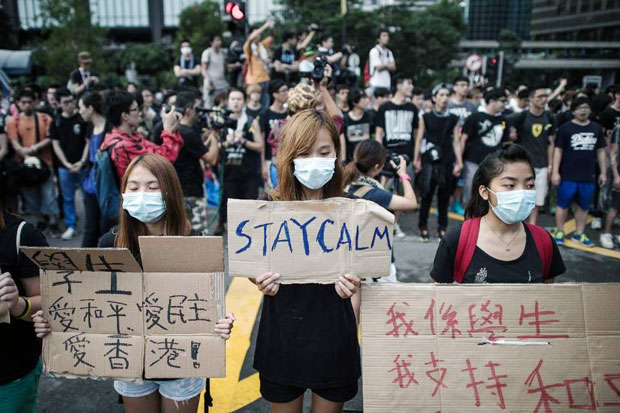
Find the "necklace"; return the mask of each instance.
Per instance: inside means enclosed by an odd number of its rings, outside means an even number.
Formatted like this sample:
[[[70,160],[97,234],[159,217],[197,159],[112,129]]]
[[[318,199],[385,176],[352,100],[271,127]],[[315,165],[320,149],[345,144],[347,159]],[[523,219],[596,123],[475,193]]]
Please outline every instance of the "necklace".
[[[485,222],[487,226],[496,236],[504,245],[505,243],[505,249],[508,253],[511,249],[511,245],[515,240],[519,234],[519,230],[517,232],[510,242],[506,243],[500,235],[488,224],[487,219],[485,216]]]

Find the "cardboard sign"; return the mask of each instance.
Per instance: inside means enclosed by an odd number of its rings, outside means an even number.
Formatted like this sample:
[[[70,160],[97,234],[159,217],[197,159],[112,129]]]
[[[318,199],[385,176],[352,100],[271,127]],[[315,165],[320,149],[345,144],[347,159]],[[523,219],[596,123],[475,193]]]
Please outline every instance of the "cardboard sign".
[[[460,412],[505,411],[550,412],[575,410],[617,412],[620,408],[620,284],[500,285],[467,286],[408,284],[376,284],[363,286],[361,315],[364,412]]]
[[[275,202],[231,199],[228,203],[228,249],[229,271],[232,276],[256,277],[266,272],[280,273],[282,283],[333,283],[339,276],[349,273],[362,277],[380,277],[388,275],[392,250],[394,216],[374,202],[341,198],[318,201]]]
[[[0,303],[0,323],[10,323],[10,313],[7,305],[3,303]]]
[[[217,320],[223,317],[225,311],[222,237],[140,237],[139,242],[144,272],[127,249],[72,249],[23,247],[22,251],[42,269],[41,284],[42,308],[53,332],[43,341],[43,359],[46,371],[61,375],[119,378],[166,378],[223,377],[225,373],[225,342],[214,330]]]

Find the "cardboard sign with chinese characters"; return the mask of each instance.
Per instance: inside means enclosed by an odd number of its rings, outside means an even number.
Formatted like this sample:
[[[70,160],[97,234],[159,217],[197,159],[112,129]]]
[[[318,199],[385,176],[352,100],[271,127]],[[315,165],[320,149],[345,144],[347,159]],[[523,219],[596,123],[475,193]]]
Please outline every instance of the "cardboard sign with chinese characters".
[[[223,377],[225,373],[225,342],[214,330],[215,324],[224,314],[224,271],[222,237],[141,237],[139,241],[142,261],[141,267],[129,251],[124,249],[76,249],[23,247],[22,251],[42,269],[41,284],[42,306],[44,314],[53,332],[43,341],[43,359],[46,371],[61,375],[119,378],[164,378]]]
[[[586,411],[617,412],[620,408],[620,284],[496,285],[471,286],[409,284],[375,284],[363,286],[361,315],[364,412],[476,412],[487,411],[532,412]]]
[[[362,277],[379,277],[388,276],[392,249],[393,215],[372,201],[333,198],[321,201],[275,202],[231,199],[228,203],[228,221],[229,271],[232,276],[256,277],[266,272],[280,273],[282,283],[333,283],[339,276],[349,273]]]

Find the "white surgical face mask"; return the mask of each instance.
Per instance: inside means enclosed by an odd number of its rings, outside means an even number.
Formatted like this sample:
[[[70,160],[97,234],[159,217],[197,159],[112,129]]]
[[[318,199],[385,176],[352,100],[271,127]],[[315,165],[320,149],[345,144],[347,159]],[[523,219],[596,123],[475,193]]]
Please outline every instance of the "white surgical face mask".
[[[536,196],[536,190],[515,190],[511,191],[495,192],[487,188],[491,192],[495,193],[497,200],[497,206],[491,206],[492,209],[496,216],[505,223],[509,225],[524,221],[531,213],[535,206]]]
[[[310,189],[314,190],[322,188],[325,184],[331,180],[335,170],[335,163],[337,158],[311,157],[313,158],[298,158],[294,159],[294,175],[301,184]]]
[[[140,221],[147,224],[154,223],[160,220],[165,213],[166,209],[162,194],[161,192],[141,192],[127,192],[122,194],[123,200],[123,207],[131,216]]]
[[[192,48],[190,47],[181,47],[181,49],[180,50],[182,55],[187,56],[191,54],[192,52]]]

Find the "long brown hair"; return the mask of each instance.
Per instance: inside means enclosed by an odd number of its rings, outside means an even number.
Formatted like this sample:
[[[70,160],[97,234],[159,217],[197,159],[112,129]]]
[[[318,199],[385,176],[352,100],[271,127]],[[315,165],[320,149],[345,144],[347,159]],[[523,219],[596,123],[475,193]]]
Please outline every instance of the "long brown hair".
[[[171,163],[160,155],[152,154],[145,154],[134,158],[127,168],[121,182],[120,189],[121,194],[125,192],[129,176],[137,166],[142,166],[156,177],[162,194],[166,209],[163,219],[164,235],[176,236],[181,235],[190,235],[190,225],[186,218],[183,201],[183,192],[176,172]],[[115,246],[121,248],[128,248],[140,262],[138,236],[147,235],[146,225],[134,218],[123,209],[122,196],[120,202],[118,232],[115,239]]]
[[[353,161],[346,166],[345,171],[344,185],[347,186],[354,182],[362,175],[364,175],[376,165],[384,165],[386,161],[386,151],[380,143],[373,139],[368,139],[361,142],[356,146],[353,157]]]
[[[267,193],[275,201],[284,201],[303,200],[303,191],[302,184],[294,177],[294,165],[293,160],[300,155],[311,150],[317,139],[319,131],[322,127],[327,130],[331,137],[338,158],[340,151],[340,141],[337,129],[332,119],[326,112],[313,109],[307,109],[297,113],[288,120],[283,128],[278,151],[276,165],[278,173],[278,187]],[[322,189],[322,198],[343,196],[343,169],[339,157],[336,161],[334,176]]]

